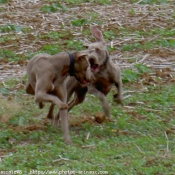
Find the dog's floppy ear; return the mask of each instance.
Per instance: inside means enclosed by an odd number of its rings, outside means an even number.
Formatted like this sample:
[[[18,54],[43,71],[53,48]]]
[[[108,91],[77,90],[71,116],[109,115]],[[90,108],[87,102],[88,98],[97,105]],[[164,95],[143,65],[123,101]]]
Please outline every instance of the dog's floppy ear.
[[[103,36],[101,32],[97,27],[97,26],[90,25],[90,29],[93,36],[95,37],[96,41],[101,42],[105,45],[105,42]]]
[[[75,60],[81,60],[85,58],[87,54],[86,52],[76,52],[75,55]]]

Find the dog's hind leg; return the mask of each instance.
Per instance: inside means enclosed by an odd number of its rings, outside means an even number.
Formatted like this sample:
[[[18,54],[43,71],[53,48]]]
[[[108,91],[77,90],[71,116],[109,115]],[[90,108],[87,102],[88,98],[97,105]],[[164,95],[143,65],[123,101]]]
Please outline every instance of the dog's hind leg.
[[[122,88],[123,90],[122,85],[122,81],[121,76],[117,76],[119,77],[115,76],[117,77],[113,76],[114,78],[114,82],[116,87],[118,91],[118,93],[114,95],[114,101],[119,104],[122,104],[123,99]]]
[[[114,101],[119,104],[122,104],[123,99],[122,88],[122,82],[118,83],[115,83],[116,88],[117,86],[118,92],[118,93],[114,95]]]
[[[32,86],[29,82],[27,82],[26,89],[26,91],[28,94],[35,95],[35,92]]]
[[[35,95],[35,93],[34,89],[30,83],[28,82],[27,81],[26,88],[26,92],[31,95]],[[41,102],[38,104],[40,109],[42,109],[44,106],[45,105]]]
[[[54,104],[52,103],[49,108],[49,111],[47,115],[47,118],[51,120],[52,119],[54,118],[53,112],[54,108]]]
[[[37,81],[35,89],[35,101],[38,103],[47,102],[51,102],[56,105],[61,109],[66,109],[69,107],[64,103],[56,96],[51,94],[48,94],[48,93],[52,88],[52,82],[48,80],[45,80],[44,81],[41,79]],[[47,83],[48,84],[43,84],[45,83],[42,83],[46,81]]]

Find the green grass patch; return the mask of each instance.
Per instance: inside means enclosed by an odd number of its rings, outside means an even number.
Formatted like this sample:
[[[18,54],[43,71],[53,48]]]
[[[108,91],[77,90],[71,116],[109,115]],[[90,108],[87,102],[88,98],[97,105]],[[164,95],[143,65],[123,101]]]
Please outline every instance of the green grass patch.
[[[62,30],[62,31],[57,32],[59,31],[51,31],[45,34],[39,35],[38,34],[38,38],[44,39],[48,40],[46,39],[58,40],[58,39],[62,40],[67,39],[72,40],[70,39],[74,37],[73,36],[72,33],[66,30]]]
[[[93,3],[97,4],[102,5],[110,4],[112,2],[109,0],[66,0],[63,2],[65,2],[71,5],[78,5],[84,3]]]
[[[5,25],[0,27],[0,32],[9,32],[13,31],[17,32],[21,32],[23,27],[21,26],[11,24],[7,24]]]
[[[7,171],[16,168],[27,174],[33,169],[39,171],[43,170],[56,171],[67,170],[76,172],[81,171],[108,171],[108,174],[136,174],[140,173],[147,174],[171,174],[175,171],[174,142],[174,127],[175,121],[174,116],[175,88],[174,84],[155,86],[145,86],[143,82],[142,87],[144,90],[132,92],[130,96],[124,100],[124,106],[120,106],[112,102],[113,91],[108,96],[111,108],[111,116],[114,122],[106,122],[102,124],[92,123],[85,122],[78,126],[71,126],[70,131],[73,142],[72,146],[65,146],[62,140],[62,133],[60,129],[54,129],[52,125],[44,122],[48,108],[47,104],[43,110],[39,110],[34,101],[33,97],[29,95],[25,95],[24,89],[19,90],[17,93],[4,94],[2,105],[6,112],[11,103],[7,100],[9,94],[14,105],[14,101],[19,107],[8,113],[0,112],[0,121],[7,114],[9,118],[5,123],[1,121],[0,148],[0,152],[5,151],[6,156],[2,158],[0,168]],[[92,95],[88,94],[86,100],[82,104],[75,107],[70,113],[78,122],[82,117],[91,116],[93,119],[93,114],[102,110],[100,102],[97,98]],[[137,80],[130,79],[129,84],[124,84],[124,91],[134,90],[139,82],[139,77],[145,72],[151,71],[145,66],[140,64],[136,64],[133,70],[137,75]],[[18,80],[10,80],[4,84],[9,91],[13,90],[14,86],[21,82]],[[88,140],[85,139],[88,133],[90,134]],[[1,83],[0,89],[5,88]]]
[[[175,35],[175,31],[174,29],[164,28],[154,28],[150,29],[146,29],[145,31],[141,30],[136,30],[135,29],[134,34],[136,34],[137,37],[146,36],[155,36],[155,35],[167,37],[171,37]]]
[[[123,50],[121,51],[132,51],[141,50],[139,49],[144,50],[150,50],[151,48],[162,47],[169,47],[174,48],[175,46],[175,39],[171,39],[171,38],[169,39],[159,39],[153,42],[147,42],[139,43],[135,42],[128,44],[124,44],[121,49]]]
[[[54,44],[50,44],[42,46],[41,50],[39,51],[50,54],[52,55],[57,53],[61,51],[62,49],[61,45],[60,45],[56,43]]]
[[[40,8],[40,11],[45,13],[49,13],[61,11],[67,11],[68,9],[66,6],[58,3],[53,3],[49,5],[45,5]]]
[[[0,49],[0,60],[4,60],[8,59],[8,61],[17,61],[22,59],[19,55],[15,53],[11,50],[7,49]]]
[[[11,0],[0,0],[0,3],[7,3]]]
[[[90,33],[89,24],[97,24],[101,29],[107,44],[112,40],[115,47],[108,46],[108,50],[116,54],[116,50],[125,51],[128,57],[127,61],[133,65],[132,69],[122,69],[122,75],[124,94],[125,98],[122,106],[113,102],[113,96],[116,92],[114,86],[107,97],[110,105],[112,122],[105,122],[101,124],[94,122],[94,114],[98,112],[103,112],[100,101],[95,96],[88,94],[84,102],[71,110],[69,114],[70,120],[70,133],[73,144],[67,145],[63,144],[61,128],[55,129],[50,122],[45,119],[50,105],[46,103],[44,109],[40,110],[34,101],[34,97],[26,94],[24,85],[26,81],[26,76],[19,79],[13,79],[3,80],[0,85],[0,170],[6,171],[15,170],[19,170],[19,174],[40,174],[48,170],[50,174],[58,174],[62,171],[70,171],[74,173],[83,174],[81,171],[94,171],[96,172],[105,171],[112,175],[136,174],[141,175],[173,175],[175,171],[175,149],[174,145],[175,139],[175,113],[174,109],[175,105],[175,89],[173,73],[161,77],[164,71],[160,72],[160,78],[156,73],[144,64],[134,64],[137,60],[133,55],[138,53],[139,55],[155,48],[162,49],[166,48],[170,51],[174,49],[175,45],[174,37],[173,20],[175,16],[171,9],[168,13],[169,17],[164,16],[165,11],[164,2],[169,7],[169,3],[173,4],[173,0],[144,0],[140,1],[136,0],[119,2],[119,21],[115,21],[117,17],[107,15],[109,11],[108,7],[111,9],[116,7],[118,2],[107,0],[67,0],[58,2],[57,0],[43,1],[41,7],[36,9],[37,3],[30,2],[30,6],[35,8],[30,11],[37,11],[37,20],[26,16],[23,20],[27,19],[27,27],[16,24],[17,14],[13,6],[20,10],[18,2],[15,1],[1,0],[2,6],[0,10],[11,23],[6,22],[0,26],[1,38],[0,60],[4,65],[4,60],[15,61],[22,59],[30,58],[37,53],[42,52],[50,54],[54,54],[63,51],[67,51],[82,50],[84,37],[93,42],[94,38]],[[143,15],[141,11],[136,10],[141,7],[145,9],[147,17],[155,17],[157,28],[146,20],[136,25],[129,23],[125,27],[122,11],[127,15],[128,21],[133,20],[138,16]],[[52,13],[57,13],[63,15],[58,22],[58,26],[50,25]],[[82,13],[73,14],[75,6],[82,10]],[[99,5],[106,5],[103,14],[98,9]],[[130,4],[128,11],[123,10],[131,1],[135,5]],[[71,17],[66,19],[65,16],[70,12]],[[9,11],[5,11],[12,8],[14,15]],[[160,17],[164,25],[160,25]],[[59,110],[55,107],[54,114]],[[87,10],[83,10],[85,5]],[[92,10],[88,7],[92,5]],[[125,52],[120,54],[125,56]],[[15,53],[23,53],[20,55]]]
[[[136,3],[139,2],[139,4],[165,4],[171,2],[168,0],[144,0],[140,1],[136,0],[132,0],[132,3]]]
[[[71,22],[72,25],[75,26],[79,26],[79,27],[84,25],[87,24],[87,19],[83,18],[80,18],[76,19],[72,21]]]
[[[145,73],[150,73],[151,71],[152,70],[145,65],[138,63],[134,65],[133,69],[126,69],[122,71],[122,79],[123,83],[132,82],[136,82],[140,77],[141,76]]]

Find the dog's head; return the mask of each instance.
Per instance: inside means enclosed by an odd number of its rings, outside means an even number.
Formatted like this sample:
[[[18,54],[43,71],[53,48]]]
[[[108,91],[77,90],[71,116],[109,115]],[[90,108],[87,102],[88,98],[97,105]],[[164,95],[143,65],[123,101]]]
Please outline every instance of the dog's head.
[[[88,60],[87,53],[89,52],[85,51],[78,51],[80,52],[75,52],[74,55],[74,75],[77,80],[78,81],[82,84],[86,84],[92,80],[93,78],[92,72],[91,72],[90,68],[90,64]]]
[[[91,70],[93,72],[97,72],[99,71],[101,66],[106,63],[106,61],[108,58],[108,53],[107,51],[105,42],[102,34],[100,30],[95,26],[90,26],[90,29],[93,36],[95,37],[96,41],[97,42],[85,44],[86,48],[87,46],[88,52],[89,50],[88,57],[89,61]]]

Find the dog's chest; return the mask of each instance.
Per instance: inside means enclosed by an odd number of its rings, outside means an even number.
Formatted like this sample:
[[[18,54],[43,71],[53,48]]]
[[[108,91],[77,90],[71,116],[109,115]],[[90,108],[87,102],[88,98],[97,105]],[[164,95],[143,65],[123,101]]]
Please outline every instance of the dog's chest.
[[[98,77],[98,79],[96,79],[96,80],[93,84],[96,88],[97,89],[105,94],[105,95],[108,94],[108,93],[110,90],[112,86],[112,82],[108,79],[103,77]]]

